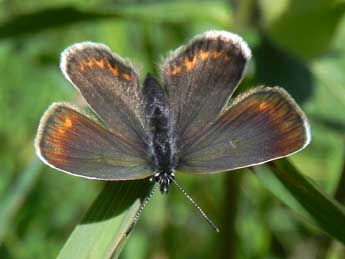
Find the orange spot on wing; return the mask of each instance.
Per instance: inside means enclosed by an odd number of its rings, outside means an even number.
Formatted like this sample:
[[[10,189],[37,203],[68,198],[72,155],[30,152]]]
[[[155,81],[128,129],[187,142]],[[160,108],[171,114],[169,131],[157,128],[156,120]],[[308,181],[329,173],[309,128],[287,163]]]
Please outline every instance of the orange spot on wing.
[[[199,54],[200,57],[202,61],[205,61],[209,56],[211,54],[207,51],[203,51],[201,50]]]
[[[119,70],[118,70],[117,66],[114,66],[108,62],[108,67],[112,74],[116,76],[120,75],[119,74]]]
[[[72,127],[72,120],[70,118],[66,117],[64,124],[65,127],[70,128]]]
[[[126,73],[122,74],[121,73],[122,78],[129,81],[130,80],[132,80],[132,77],[128,74],[124,74]]]
[[[192,70],[195,66],[196,65],[197,57],[195,56],[193,56],[191,60],[187,57],[184,59],[184,63],[188,71]]]
[[[90,58],[92,59],[86,59],[82,61],[81,62],[79,67],[82,72],[88,67],[88,68],[99,67],[101,69],[103,69],[104,68],[107,61],[103,59],[98,60],[94,58]]]
[[[66,130],[72,127],[73,125],[71,118],[67,117],[66,117],[63,123],[63,125],[62,123],[58,129],[58,133],[61,135],[65,134]]]
[[[82,72],[87,68],[93,69],[91,68],[96,67],[97,67],[101,69],[107,68],[114,76],[121,76],[122,79],[129,81],[133,80],[133,76],[131,74],[123,73],[122,74],[118,67],[118,66],[109,62],[108,60],[104,59],[96,60],[98,59],[92,58],[90,59],[86,59],[80,63],[80,69]]]
[[[62,127],[58,129],[59,134],[62,135],[65,133],[65,129],[66,128]]]
[[[90,60],[86,60],[84,64],[84,65],[89,67],[90,68],[93,66],[94,62],[94,60],[92,59],[88,59]]]
[[[262,110],[260,111],[267,109],[269,105],[265,102],[262,102],[259,106],[259,110]]]
[[[176,67],[170,70],[169,73],[170,75],[174,75],[178,74],[182,72],[182,68],[179,66],[177,67]]]
[[[93,66],[94,62],[92,59],[88,59],[81,61],[81,62],[79,67],[82,72],[84,71],[86,67],[92,68],[91,67]]]
[[[220,58],[218,57],[222,56],[222,52],[218,51],[215,51],[211,52],[212,59],[213,58]]]
[[[95,58],[95,63],[99,68],[103,69],[105,66],[105,61],[103,59],[97,60]]]
[[[217,51],[213,50],[211,51],[199,50],[196,54],[191,57],[191,58],[187,56],[184,57],[182,67],[179,63],[179,65],[175,67],[171,67],[168,72],[169,75],[173,76],[180,73],[185,70],[190,71],[194,69],[198,63],[199,62],[205,61],[209,58],[216,59],[222,57],[223,57],[226,62],[230,59],[227,55],[224,55],[225,53],[221,51]]]

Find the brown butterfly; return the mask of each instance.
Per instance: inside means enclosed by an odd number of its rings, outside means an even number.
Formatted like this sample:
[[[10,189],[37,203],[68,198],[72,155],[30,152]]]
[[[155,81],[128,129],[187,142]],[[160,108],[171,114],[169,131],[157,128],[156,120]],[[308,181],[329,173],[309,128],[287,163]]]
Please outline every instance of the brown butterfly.
[[[67,79],[76,87],[100,120],[101,125],[69,104],[55,103],[46,111],[40,122],[35,145],[38,156],[48,165],[66,173],[87,178],[105,180],[129,180],[143,178],[154,180],[156,184],[135,218],[136,223],[140,213],[158,186],[162,193],[167,193],[171,183],[175,183],[202,213],[213,227],[217,229],[201,209],[175,180],[175,173],[206,174],[227,171],[260,164],[296,153],[308,145],[310,141],[310,131],[306,116],[286,91],[277,87],[263,87],[255,88],[229,101],[241,79],[247,62],[251,56],[251,52],[246,43],[237,35],[223,31],[209,31],[196,37],[187,45],[179,48],[165,59],[161,67],[161,77],[159,81],[148,74],[141,88],[138,76],[133,67],[102,44],[86,42],[74,44],[63,52],[61,58],[61,69]]]

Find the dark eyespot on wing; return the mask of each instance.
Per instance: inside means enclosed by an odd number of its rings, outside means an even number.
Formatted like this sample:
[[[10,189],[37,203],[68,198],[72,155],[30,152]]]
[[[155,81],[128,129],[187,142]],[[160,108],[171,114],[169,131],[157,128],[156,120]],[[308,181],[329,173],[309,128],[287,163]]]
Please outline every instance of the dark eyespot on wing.
[[[39,157],[48,165],[67,173],[83,177],[105,180],[122,180],[142,178],[149,176],[151,172],[145,148],[129,141],[121,136],[110,132],[80,113],[69,105],[56,103],[50,107],[42,118],[39,127],[35,143],[36,151]]]
[[[209,173],[218,172],[256,165],[272,160],[290,155],[304,148],[310,141],[310,132],[309,125],[304,114],[291,97],[282,88],[258,88],[237,98],[232,106],[222,114],[222,116],[212,125],[201,131],[199,135],[195,137],[194,141],[185,144],[181,151],[181,156],[177,170],[190,173]]]
[[[138,76],[131,65],[127,63],[120,57],[113,54],[107,46],[100,44],[86,42],[75,44],[65,50],[61,56],[61,69],[68,80],[77,88],[88,103],[92,108],[100,117],[108,128],[115,133],[130,139],[135,142],[139,142],[145,139],[145,121],[142,106],[142,96],[138,80]]]
[[[187,139],[191,138],[203,127],[217,118],[240,81],[247,61],[250,57],[251,53],[246,43],[238,36],[229,32],[219,31],[210,31],[196,37],[187,45],[177,50],[165,60],[162,66],[162,74],[165,88],[168,94],[169,103],[175,117],[176,128],[178,131],[179,138],[178,147]]]

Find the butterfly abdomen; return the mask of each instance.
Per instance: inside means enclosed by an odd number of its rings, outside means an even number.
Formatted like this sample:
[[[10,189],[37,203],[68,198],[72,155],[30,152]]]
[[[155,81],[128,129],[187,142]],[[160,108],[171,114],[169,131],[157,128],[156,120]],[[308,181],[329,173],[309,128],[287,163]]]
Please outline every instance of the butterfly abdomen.
[[[151,139],[151,155],[155,169],[154,170],[160,173],[164,173],[169,175],[173,172],[175,165],[175,155],[174,142],[171,123],[169,117],[169,110],[164,91],[156,80],[152,76],[148,75],[144,83],[144,87],[143,91],[145,98],[145,105],[149,135]]]

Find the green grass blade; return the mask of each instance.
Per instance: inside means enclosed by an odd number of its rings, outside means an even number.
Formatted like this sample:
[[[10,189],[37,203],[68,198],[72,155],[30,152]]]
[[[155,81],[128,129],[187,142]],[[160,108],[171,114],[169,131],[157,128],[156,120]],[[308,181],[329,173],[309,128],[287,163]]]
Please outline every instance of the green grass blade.
[[[130,5],[115,5],[111,8],[106,9],[86,10],[81,9],[71,6],[58,7],[45,9],[26,14],[16,16],[0,24],[0,39],[19,37],[25,35],[31,35],[45,30],[73,24],[79,22],[90,21],[109,18],[114,19],[121,19],[142,22],[164,23],[177,24],[183,24],[191,20],[204,22],[207,21],[216,23],[222,26],[228,26],[230,23],[230,18],[229,11],[225,3],[218,2],[202,2],[196,1],[185,3],[181,2],[177,3],[158,3]],[[198,12],[194,12],[197,8]]]
[[[26,14],[16,16],[0,24],[0,39],[7,38],[11,38],[26,35],[31,35],[45,30],[63,26],[66,25],[88,20],[88,21],[115,16],[104,13],[92,11],[88,12],[79,10],[73,7],[67,6],[68,7],[53,8],[49,8]]]
[[[30,192],[36,182],[42,167],[42,163],[35,157],[33,160],[24,171],[19,174],[18,178],[13,187],[4,198],[0,200],[0,245],[8,231],[12,230],[11,227],[14,224],[11,224]]]
[[[116,258],[120,253],[123,246],[128,238],[126,234],[129,230],[133,221],[134,217],[140,206],[143,200],[153,185],[146,179],[143,180],[111,182],[108,182],[89,210],[87,214],[80,224],[76,227],[60,252],[58,258],[68,259],[69,258],[91,258],[95,259],[100,258]]]
[[[323,193],[317,186],[304,176],[286,159],[281,159],[281,160],[273,162],[268,165],[264,165],[253,168],[259,180],[274,194],[282,201],[298,213],[302,215],[310,221],[318,226],[321,230],[345,244],[345,210],[337,201],[328,195]]]

